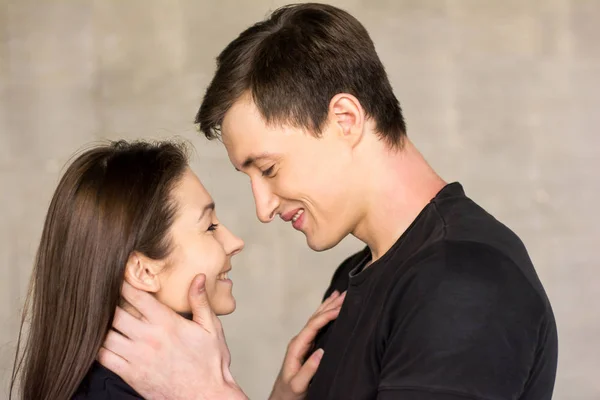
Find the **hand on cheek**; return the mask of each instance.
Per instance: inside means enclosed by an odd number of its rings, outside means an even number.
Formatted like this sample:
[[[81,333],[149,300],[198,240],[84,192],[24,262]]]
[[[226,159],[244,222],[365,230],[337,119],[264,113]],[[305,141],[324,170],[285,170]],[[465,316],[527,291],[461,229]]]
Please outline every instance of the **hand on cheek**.
[[[220,321],[210,307],[205,286],[205,275],[199,275],[192,284],[189,290],[189,300],[193,313],[192,322],[182,318],[149,294],[124,283],[122,294],[125,299],[142,314],[142,319],[137,319],[118,307],[113,324],[114,330],[110,331],[98,356],[100,363],[115,372],[145,398],[166,398],[170,399],[215,398],[248,399],[234,381],[229,370],[230,356]]]

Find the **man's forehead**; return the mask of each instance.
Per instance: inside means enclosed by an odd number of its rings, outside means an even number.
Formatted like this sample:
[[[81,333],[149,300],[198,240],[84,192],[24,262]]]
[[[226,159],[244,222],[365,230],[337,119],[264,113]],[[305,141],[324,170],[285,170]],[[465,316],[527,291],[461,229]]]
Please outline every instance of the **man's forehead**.
[[[276,156],[278,143],[280,138],[270,132],[262,130],[246,129],[242,126],[239,126],[239,131],[233,132],[229,129],[223,129],[221,132],[221,139],[227,151],[231,162],[238,169],[244,169],[250,166],[254,163],[263,159],[270,158]]]
[[[239,97],[224,114],[221,126],[222,130],[231,129],[240,125],[245,126],[258,124],[266,122],[252,99],[251,95],[246,93]]]
[[[254,162],[263,152],[257,148],[256,144],[250,143],[249,137],[242,135],[235,137],[231,135],[227,135],[224,130],[221,133],[221,140],[226,149],[229,158],[234,167],[238,170],[245,168]]]
[[[231,161],[236,167],[240,166],[247,158],[253,155],[255,145],[249,143],[251,138],[247,135],[242,134],[237,136],[228,134],[226,130],[221,130],[221,140],[226,149],[226,150]]]
[[[290,138],[298,134],[295,128],[277,123],[267,124],[262,117],[251,114],[246,114],[245,110],[230,110],[226,115],[221,128],[221,139],[228,153],[230,160],[236,169],[242,170],[263,159],[272,158],[276,157],[292,145],[289,141]]]

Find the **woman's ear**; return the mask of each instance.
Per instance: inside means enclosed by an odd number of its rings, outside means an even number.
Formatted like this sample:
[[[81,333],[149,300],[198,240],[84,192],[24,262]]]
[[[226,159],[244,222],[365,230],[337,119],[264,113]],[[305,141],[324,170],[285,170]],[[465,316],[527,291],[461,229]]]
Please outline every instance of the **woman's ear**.
[[[164,268],[163,262],[152,259],[138,252],[133,252],[129,257],[125,269],[125,274],[124,279],[135,288],[148,292],[155,293],[160,290],[160,282],[158,276],[159,272]]]

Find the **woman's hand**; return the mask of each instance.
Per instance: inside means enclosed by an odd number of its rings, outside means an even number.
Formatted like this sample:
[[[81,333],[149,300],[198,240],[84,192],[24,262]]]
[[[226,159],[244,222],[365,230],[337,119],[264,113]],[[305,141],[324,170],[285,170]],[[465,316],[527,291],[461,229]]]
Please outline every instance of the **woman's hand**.
[[[309,320],[301,332],[290,341],[282,367],[269,398],[271,400],[299,400],[305,397],[310,381],[316,372],[323,355],[323,349],[318,349],[306,360],[307,352],[311,349],[314,340],[320,329],[338,316],[345,297],[345,292],[341,295],[336,290],[332,295],[323,302]]]

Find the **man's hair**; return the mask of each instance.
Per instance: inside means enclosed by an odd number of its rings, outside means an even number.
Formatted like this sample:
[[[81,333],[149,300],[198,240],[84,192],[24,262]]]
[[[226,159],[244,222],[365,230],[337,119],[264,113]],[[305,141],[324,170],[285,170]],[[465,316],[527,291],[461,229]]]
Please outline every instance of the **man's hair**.
[[[207,138],[212,139],[219,137],[222,122],[227,111],[244,94],[248,92],[267,123],[284,124],[306,129],[319,136],[327,118],[330,101],[337,93],[349,93],[359,100],[368,117],[375,121],[378,134],[392,146],[401,146],[406,129],[399,102],[394,94],[386,73],[368,33],[358,20],[345,11],[329,5],[311,3],[284,6],[276,10],[265,20],[257,23],[244,31],[224,49],[217,58],[217,71],[205,94],[202,104],[196,116],[196,122]]]

